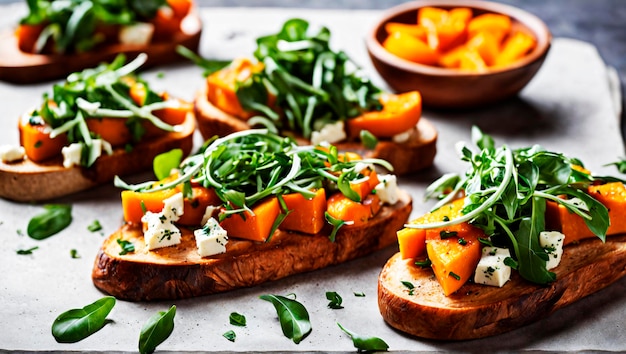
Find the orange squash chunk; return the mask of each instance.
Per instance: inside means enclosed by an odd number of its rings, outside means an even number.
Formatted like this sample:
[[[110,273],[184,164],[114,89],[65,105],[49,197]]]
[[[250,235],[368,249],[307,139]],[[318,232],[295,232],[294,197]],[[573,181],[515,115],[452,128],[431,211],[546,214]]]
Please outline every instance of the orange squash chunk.
[[[511,31],[512,25],[511,19],[508,16],[504,15],[490,13],[486,13],[475,17],[469,21],[467,26],[468,36],[471,38],[481,32],[487,32],[491,34],[495,37],[497,42],[501,42],[509,33]]]
[[[427,35],[426,29],[422,26],[415,24],[410,24],[395,22],[390,22],[385,25],[385,29],[388,35],[397,32],[402,32],[408,34],[417,38],[423,41],[426,41],[426,33]]]
[[[325,190],[321,188],[315,192],[315,196],[310,199],[305,198],[302,194],[298,193],[287,194],[283,196],[287,209],[291,211],[283,221],[279,227],[285,230],[301,232],[309,234],[316,234],[321,231],[325,224],[326,199]]]
[[[184,198],[184,202],[183,213],[177,223],[182,225],[193,226],[202,226],[202,219],[208,206],[218,206],[223,203],[219,198],[213,189],[200,186],[192,186],[192,194],[190,198]],[[175,190],[182,191],[182,187],[178,186]]]
[[[607,235],[613,235],[622,233],[626,233],[626,187],[620,182],[607,183],[607,184],[592,186],[588,187],[588,193],[594,198],[603,204],[607,208],[609,213],[610,225],[607,231]],[[588,228],[583,218],[575,214],[568,211],[565,207],[554,202],[548,201],[546,211],[546,226],[551,229],[561,231],[565,236],[564,243],[565,245],[588,238],[593,238],[597,237]]]
[[[341,193],[336,193],[327,199],[327,211],[332,217],[351,223],[351,225],[359,226],[364,224],[375,215],[377,214],[381,207],[380,198],[374,194],[370,194],[361,202],[352,201]]]
[[[440,54],[425,42],[411,35],[404,32],[394,32],[386,38],[382,44],[385,49],[391,53],[403,59],[426,65],[432,65],[437,63]]]
[[[528,34],[521,32],[516,32],[507,37],[500,52],[496,58],[494,66],[499,67],[508,65],[518,60],[524,56],[535,47],[536,41],[534,37]]]
[[[366,130],[378,137],[383,137],[387,138],[392,137],[397,134],[402,133],[416,126],[421,117],[422,107],[422,99],[419,91],[409,91],[409,92],[398,94],[385,94],[381,95],[380,101],[383,106],[382,111],[375,111],[367,112],[355,118],[347,120],[348,132],[351,137],[359,137],[361,130]]]
[[[48,124],[36,125],[31,125],[29,117],[25,116],[21,118],[20,117],[18,126],[20,139],[20,145],[24,147],[26,156],[31,160],[35,162],[40,162],[51,158],[61,154],[62,148],[69,143],[68,142],[66,134],[63,134],[54,138],[50,137],[51,128]]]
[[[159,191],[151,192],[138,192],[127,190],[121,192],[122,205],[123,209],[124,220],[129,223],[141,223],[141,219],[144,214],[144,210],[156,213],[161,212],[164,206],[164,200],[179,192],[177,189],[172,188]]]
[[[238,82],[242,82],[249,78],[254,74],[263,70],[263,63],[254,63],[248,59],[244,58],[240,58],[234,60],[229,66],[213,73],[207,77],[207,100],[223,111],[240,118],[249,118],[253,113],[244,110],[240,104],[236,94],[236,87]]]
[[[244,215],[238,214],[232,215],[221,222],[221,226],[227,231],[229,236],[263,242],[271,235],[269,234],[276,219],[281,212],[279,202],[274,196],[261,202],[252,208],[253,215],[248,212],[243,212]]]
[[[474,272],[481,257],[481,245],[477,238],[484,237],[484,234],[482,230],[466,223],[462,223],[441,229],[430,229],[426,230],[426,248],[428,256],[431,262],[433,271],[446,296],[455,292],[465,284],[470,278]]]

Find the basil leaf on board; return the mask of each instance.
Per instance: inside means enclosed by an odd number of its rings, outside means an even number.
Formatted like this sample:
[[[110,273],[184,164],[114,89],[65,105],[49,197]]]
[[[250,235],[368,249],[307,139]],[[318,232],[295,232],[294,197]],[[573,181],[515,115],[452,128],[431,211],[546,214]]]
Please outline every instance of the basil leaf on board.
[[[305,307],[300,302],[278,295],[267,294],[260,296],[260,299],[270,302],[273,304],[276,310],[283,334],[288,338],[293,340],[294,343],[298,344],[311,332],[312,328],[309,319],[309,314]]]
[[[326,292],[326,299],[330,301],[327,306],[332,309],[341,309],[343,308],[342,303],[342,298],[338,293],[333,291],[328,291],[330,292]]]
[[[101,329],[107,323],[106,318],[114,306],[116,302],[115,298],[111,296],[106,296],[80,309],[72,309],[65,312],[58,316],[53,323],[52,328],[52,334],[57,342],[62,343],[72,343],[77,342],[87,337]]]
[[[102,227],[99,221],[97,220],[95,220],[87,227],[88,231],[93,232],[99,231],[102,230]]]
[[[72,209],[71,205],[61,204],[49,204],[44,206],[45,211],[37,215],[30,220],[27,227],[27,234],[32,238],[38,240],[42,240],[59,232],[65,228],[71,223],[72,219],[71,211]]]
[[[142,354],[154,352],[157,346],[166,340],[172,332],[174,328],[174,319],[176,312],[176,306],[172,305],[168,311],[160,311],[152,316],[144,325],[141,330],[139,340],[139,352]]]
[[[183,154],[183,150],[177,148],[160,154],[155,157],[153,161],[153,170],[155,175],[158,180],[162,180],[169,176],[170,176],[172,170],[178,168],[182,160]]]
[[[246,326],[246,317],[243,315],[236,312],[232,312],[229,317],[229,321],[231,325],[240,326]]]
[[[350,336],[352,340],[355,347],[359,352],[364,351],[368,352],[373,351],[388,351],[389,345],[385,341],[377,337],[363,337],[347,329],[337,322],[337,324],[341,330]]]

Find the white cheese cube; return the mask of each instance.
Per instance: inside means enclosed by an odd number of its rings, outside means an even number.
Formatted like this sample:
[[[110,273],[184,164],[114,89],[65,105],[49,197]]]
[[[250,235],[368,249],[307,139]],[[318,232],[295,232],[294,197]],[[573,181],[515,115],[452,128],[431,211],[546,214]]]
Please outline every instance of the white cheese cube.
[[[561,232],[553,231],[544,231],[539,233],[539,241],[540,245],[547,253],[549,258],[546,265],[546,269],[550,270],[556,267],[560,262],[563,252],[563,248],[564,236]]]
[[[212,218],[216,211],[219,211],[220,207],[218,206],[214,206],[210,205],[206,207],[206,208],[201,221],[201,225],[205,225],[208,221],[211,217]]]
[[[504,263],[505,258],[510,257],[510,252],[507,248],[491,247],[484,247],[482,250],[482,255],[475,272],[474,279],[474,283],[502,287],[510,278],[511,272],[511,268]]]
[[[25,151],[24,147],[20,146],[10,145],[0,145],[0,161],[5,162],[15,162],[21,160],[23,160],[25,155]]]
[[[146,45],[150,43],[154,32],[154,25],[150,23],[144,23],[140,22],[135,24],[123,26],[120,28],[118,39],[121,44],[134,45]]]
[[[379,197],[382,202],[392,205],[398,202],[398,196],[397,177],[392,174],[378,174],[379,182],[375,188],[376,193]]]
[[[411,135],[413,128],[410,129],[404,132],[392,136],[392,141],[399,144],[404,143],[408,141]]]
[[[147,212],[141,219],[144,224],[144,241],[148,250],[151,250],[159,248],[166,247],[178,244],[181,242],[181,232],[170,220],[161,213],[157,213]]]
[[[83,144],[79,143],[73,143],[68,146],[63,147],[61,152],[63,156],[63,165],[65,168],[69,168],[75,165],[80,165],[81,159],[82,154]]]
[[[318,145],[323,142],[334,143],[344,140],[347,136],[344,127],[344,121],[338,121],[331,124],[327,124],[319,131],[313,131],[311,135],[311,141],[313,145]]]
[[[226,244],[228,240],[227,232],[219,224],[216,219],[210,217],[202,229],[198,229],[194,231],[198,252],[201,257],[205,257],[226,252]]]
[[[184,212],[184,199],[182,193],[177,193],[164,200],[164,205],[162,213],[166,218],[172,222],[178,221],[180,217]]]

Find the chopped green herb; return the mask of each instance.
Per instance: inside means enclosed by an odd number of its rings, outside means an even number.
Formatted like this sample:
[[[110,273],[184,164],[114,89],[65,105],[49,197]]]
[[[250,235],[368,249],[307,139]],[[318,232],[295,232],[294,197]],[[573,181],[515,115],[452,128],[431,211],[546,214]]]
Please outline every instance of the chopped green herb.
[[[121,252],[120,250],[119,255],[126,255],[126,254],[134,252],[135,250],[134,244],[126,240],[121,239],[117,239],[117,242],[120,246],[121,248]]]
[[[99,221],[98,220],[94,220],[87,228],[90,232],[94,232],[102,230],[102,227]]]
[[[229,330],[223,334],[223,337],[232,342],[235,342],[236,338],[236,334],[233,330]]]
[[[364,292],[355,292],[353,293],[355,297],[364,297],[366,296]]]
[[[15,252],[19,255],[29,255],[33,253],[33,251],[38,249],[39,247],[37,246],[35,246],[28,249],[20,249]]]
[[[236,312],[232,312],[229,317],[229,321],[231,325],[240,326],[246,326],[246,317]]]
[[[81,258],[76,249],[72,249],[71,248],[70,253],[71,258],[76,259]]]
[[[16,232],[18,236],[24,236],[23,230],[19,229],[17,229]]]
[[[462,245],[466,245],[468,242],[463,238],[459,238],[458,241],[459,244]]]
[[[453,272],[451,272],[450,271],[449,276],[455,278],[453,279],[460,280],[461,278],[461,277]]]
[[[415,265],[420,267],[422,268],[426,268],[431,266],[432,264],[431,260],[427,258],[425,260],[415,261]]]
[[[441,231],[440,232],[440,238],[442,239],[446,239],[451,237],[455,237],[459,234],[458,233],[457,231],[453,231],[443,230]]]
[[[332,309],[341,309],[343,308],[342,303],[342,298],[337,292],[331,291],[333,292],[326,292],[326,299],[330,301],[327,306]]]
[[[411,282],[407,281],[401,281],[402,284],[408,289],[408,293],[409,295],[413,295],[415,290],[415,287]]]

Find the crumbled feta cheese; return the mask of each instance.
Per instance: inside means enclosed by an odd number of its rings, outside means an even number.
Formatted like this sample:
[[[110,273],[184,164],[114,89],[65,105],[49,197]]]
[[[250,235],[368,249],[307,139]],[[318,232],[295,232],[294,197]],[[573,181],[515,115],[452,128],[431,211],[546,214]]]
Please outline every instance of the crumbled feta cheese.
[[[154,25],[150,23],[144,23],[140,22],[130,25],[122,26],[119,32],[118,40],[121,44],[134,45],[145,45],[149,44],[152,38],[154,31]]]
[[[344,127],[344,121],[338,121],[334,123],[324,125],[320,131],[313,131],[311,135],[311,141],[313,145],[318,145],[323,142],[334,143],[344,140],[347,136]]]
[[[507,248],[491,247],[484,247],[482,250],[482,256],[476,268],[474,279],[474,283],[502,287],[510,278],[511,272],[511,268],[503,263],[506,257],[510,257],[510,252]]]
[[[169,220],[172,222],[178,221],[180,217],[184,212],[184,199],[182,193],[177,193],[164,200],[164,206],[162,210],[162,214]]]
[[[549,270],[555,268],[560,262],[563,252],[563,248],[564,236],[561,232],[553,231],[544,231],[540,232],[539,239],[540,245],[547,253],[549,258],[545,267]]]
[[[397,177],[392,174],[378,174],[379,182],[375,188],[376,193],[379,197],[382,202],[392,205],[398,202],[398,196]]]
[[[24,147],[20,146],[8,145],[0,145],[0,161],[5,162],[15,162],[21,160],[23,160],[25,155],[25,151]]]
[[[181,242],[181,231],[162,213],[146,212],[141,220],[144,225],[144,241],[148,250],[151,250],[159,248],[166,247],[178,244]]]
[[[63,147],[61,152],[63,156],[63,165],[65,168],[69,168],[75,165],[80,165],[82,153],[83,145],[82,143],[73,143]]]
[[[206,207],[205,212],[203,216],[201,221],[201,225],[205,225],[208,221],[211,217],[212,218],[216,211],[217,211],[221,208],[218,206],[214,206],[210,205]]]
[[[411,135],[411,133],[413,128],[410,129],[404,132],[392,136],[392,141],[399,144],[404,143],[408,141]]]
[[[226,252],[226,244],[228,240],[227,232],[223,229],[215,219],[211,217],[207,221],[203,228],[194,231],[198,252],[201,257],[205,257]]]

